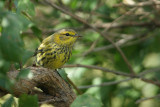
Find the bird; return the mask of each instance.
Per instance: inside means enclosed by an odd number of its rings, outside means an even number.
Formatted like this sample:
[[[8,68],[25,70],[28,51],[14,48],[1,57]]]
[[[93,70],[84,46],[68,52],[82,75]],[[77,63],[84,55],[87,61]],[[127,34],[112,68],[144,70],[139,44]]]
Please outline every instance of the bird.
[[[57,69],[62,67],[70,58],[72,54],[73,47],[75,43],[80,36],[72,29],[64,29],[60,30],[51,35],[44,39],[40,45],[36,50],[34,54],[35,58],[36,65],[43,66],[41,67],[52,69]]]

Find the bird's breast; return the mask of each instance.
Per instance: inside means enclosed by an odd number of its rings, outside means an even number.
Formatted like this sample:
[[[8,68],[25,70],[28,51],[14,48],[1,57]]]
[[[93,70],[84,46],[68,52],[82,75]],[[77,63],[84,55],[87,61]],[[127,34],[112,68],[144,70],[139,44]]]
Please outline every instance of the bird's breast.
[[[54,44],[54,45],[48,47],[50,48],[45,49],[41,49],[41,48],[39,49],[43,50],[43,54],[40,50],[39,52],[41,52],[37,54],[38,58],[37,60],[38,64],[44,67],[52,69],[56,69],[62,67],[70,58],[72,54],[72,47],[60,46]]]

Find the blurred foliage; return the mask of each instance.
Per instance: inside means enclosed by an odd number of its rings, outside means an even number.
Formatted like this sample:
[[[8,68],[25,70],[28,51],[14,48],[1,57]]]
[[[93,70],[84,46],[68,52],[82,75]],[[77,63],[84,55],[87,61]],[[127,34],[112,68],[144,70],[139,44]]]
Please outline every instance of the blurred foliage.
[[[71,107],[101,107],[102,105],[100,101],[92,96],[87,94],[82,94],[84,95],[79,95],[71,105]]]
[[[58,30],[64,28],[71,28],[76,30],[83,37],[78,40],[74,48],[72,57],[68,63],[69,64],[74,64],[95,65],[123,72],[130,73],[130,72],[124,61],[118,51],[114,48],[103,48],[112,45],[99,34],[71,17],[47,5],[43,5],[37,0],[10,0],[2,0],[0,3],[0,71],[0,86],[12,93],[11,86],[20,78],[25,78],[33,75],[26,69],[21,69],[21,71],[17,77],[17,80],[10,80],[6,75],[7,72],[13,70],[12,66],[17,69],[20,69],[20,66],[26,67],[32,65],[34,62],[34,58],[31,58],[35,50],[39,45],[43,39]],[[68,11],[70,11],[74,14],[79,16],[95,27],[96,27],[101,31],[105,30],[107,25],[111,23],[110,29],[103,33],[115,42],[119,42],[122,43],[121,49],[122,49],[136,73],[140,73],[149,69],[152,69],[160,67],[160,48],[159,44],[160,38],[159,20],[160,16],[159,11],[159,7],[155,5],[141,6],[136,8],[133,5],[141,2],[139,0],[50,0],[58,5]],[[145,97],[149,97],[157,95],[160,91],[157,86],[144,82],[138,79],[135,79],[130,81],[125,82],[114,85],[99,87],[94,87],[87,89],[80,89],[84,94],[77,97],[77,98],[71,107],[82,107],[80,106],[92,107],[158,107],[160,103],[158,99],[154,99],[143,102],[139,104],[134,103],[139,99]],[[66,68],[61,71],[65,70],[70,78],[77,86],[92,85],[100,84],[104,82],[117,81],[127,78],[121,76],[110,74],[112,73],[103,73],[102,71],[98,70],[83,68]],[[18,101],[20,107],[37,106],[37,97],[35,96],[22,95]],[[146,75],[145,78],[156,80],[160,80],[160,72],[151,72]],[[13,103],[15,99],[11,96],[1,105],[4,107],[10,107]],[[88,51],[92,44],[97,40],[98,40],[93,50],[84,56],[84,53]],[[113,27],[115,25],[125,25],[127,26]],[[114,6],[120,3],[124,3],[124,5]],[[145,24],[140,27],[141,22]],[[146,2],[146,0],[140,0],[142,2]],[[134,11],[129,11],[134,8]]]
[[[11,107],[13,103],[14,100],[12,96],[1,106],[4,107]]]
[[[36,95],[32,96],[24,94],[20,96],[19,101],[19,107],[38,107],[38,100]]]

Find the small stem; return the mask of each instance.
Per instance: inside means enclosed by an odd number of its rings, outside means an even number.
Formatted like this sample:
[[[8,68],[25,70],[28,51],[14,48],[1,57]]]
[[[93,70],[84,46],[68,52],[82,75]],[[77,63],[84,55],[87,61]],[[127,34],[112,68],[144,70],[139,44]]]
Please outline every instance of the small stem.
[[[19,61],[19,66],[20,70],[23,68],[22,63],[23,62]]]
[[[9,0],[8,3],[8,8],[11,12],[12,8],[12,0]]]
[[[82,95],[80,94],[83,94],[81,90],[79,90],[77,86],[70,80],[71,79],[67,77],[67,80],[73,87],[78,93],[78,94]]]

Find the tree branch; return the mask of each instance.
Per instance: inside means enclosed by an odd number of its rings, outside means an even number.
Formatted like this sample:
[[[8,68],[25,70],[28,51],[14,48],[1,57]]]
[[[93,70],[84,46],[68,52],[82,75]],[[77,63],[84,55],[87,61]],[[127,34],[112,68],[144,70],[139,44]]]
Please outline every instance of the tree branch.
[[[136,104],[138,104],[144,101],[156,98],[160,98],[160,94],[158,94],[158,95],[146,98],[143,98],[136,101]]]
[[[127,82],[135,78],[128,78],[126,79],[117,81],[105,82],[100,84],[92,85],[80,86],[77,88],[81,89],[85,89],[95,87],[99,87],[113,85],[118,84],[123,82]]]
[[[13,90],[13,95],[17,97],[18,97],[22,94],[28,94],[32,95],[37,94],[39,102],[39,104],[48,103],[52,104],[56,107],[69,107],[69,105],[73,102],[76,97],[75,93],[72,90],[68,83],[67,83],[61,78],[57,72],[52,70],[40,67],[29,67],[30,71],[33,75],[33,76],[30,80],[29,78],[23,79],[18,80],[12,88]],[[19,71],[11,71],[13,72],[8,72],[8,77],[15,80],[17,76],[19,73]],[[0,88],[0,95],[3,95],[8,93],[10,93],[5,90]],[[43,91],[40,91],[34,88],[36,87]]]
[[[134,27],[146,27],[150,28],[157,27],[159,28],[160,26],[160,22],[156,21],[152,21],[148,22],[131,22],[117,23],[112,23],[114,24],[110,23],[102,23],[94,24],[94,26],[96,26],[98,28],[105,28],[112,29],[119,28]]]
[[[95,66],[89,65],[75,64],[73,65],[64,65],[63,68],[67,68],[76,67],[82,67],[91,69],[95,69],[100,70],[105,72],[109,72],[113,74],[118,75],[125,76],[132,77],[133,75],[126,73],[112,70],[106,68]]]
[[[127,4],[121,3],[113,6],[116,7],[122,6],[133,7],[140,7],[147,6],[160,5],[160,1],[153,2],[151,1],[144,1],[146,2],[142,2],[133,4]]]
[[[105,72],[109,72],[116,75],[119,75],[132,78],[136,78],[141,80],[147,83],[153,84],[159,87],[160,87],[160,82],[158,81],[151,80],[143,77],[146,73],[147,72],[147,73],[151,72],[150,70],[149,72],[147,71],[145,71],[145,74],[141,73],[138,75],[139,74],[135,75],[134,75],[122,72],[118,71],[111,70],[106,68],[96,66],[86,65],[78,64],[74,64],[76,65],[67,65],[63,66],[64,68],[71,67],[83,67],[93,69],[97,69]],[[160,69],[154,69],[154,72],[158,72],[156,71]]]

